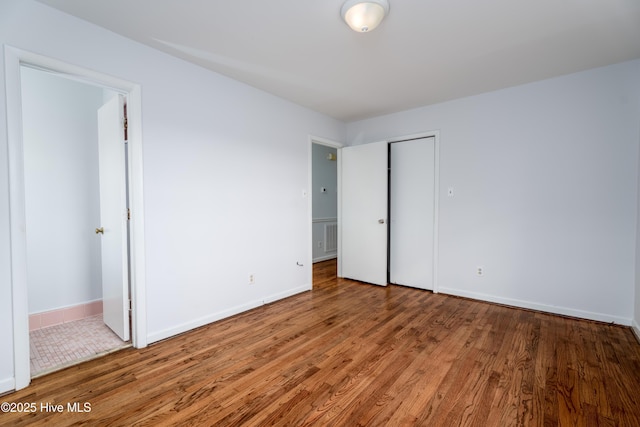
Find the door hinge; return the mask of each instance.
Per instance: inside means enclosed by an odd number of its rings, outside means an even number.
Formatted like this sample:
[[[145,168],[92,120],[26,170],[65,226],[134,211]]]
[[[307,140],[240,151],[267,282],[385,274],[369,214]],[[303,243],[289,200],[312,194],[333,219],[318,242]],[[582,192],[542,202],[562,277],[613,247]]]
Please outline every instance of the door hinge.
[[[130,298],[128,301],[129,311],[132,311],[132,301]]]
[[[131,220],[131,215],[130,208],[127,208],[127,219],[130,220]]]

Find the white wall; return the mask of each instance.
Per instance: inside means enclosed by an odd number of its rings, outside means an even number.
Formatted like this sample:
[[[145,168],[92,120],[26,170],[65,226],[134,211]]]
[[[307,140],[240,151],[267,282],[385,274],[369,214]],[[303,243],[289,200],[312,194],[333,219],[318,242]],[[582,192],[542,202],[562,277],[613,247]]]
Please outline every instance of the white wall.
[[[100,240],[93,231],[100,223],[100,207],[98,174],[97,111],[102,104],[103,89],[22,66],[23,142],[24,146],[27,241],[28,293],[29,313],[37,313],[102,299],[101,280]]]
[[[638,194],[638,129],[640,113],[640,61],[633,61],[354,123],[347,125],[347,143],[354,145],[430,130],[440,130],[440,165],[439,288],[441,292],[630,325],[634,310],[633,302]],[[475,275],[476,266],[484,266],[484,277]],[[446,190],[454,188],[454,198],[448,198]]]
[[[338,141],[344,140],[345,124],[128,40],[102,29],[29,0],[6,0],[0,3],[0,43],[30,51],[140,84],[142,89],[143,139],[148,340],[152,342],[232,313],[310,288],[311,266],[308,231],[309,201],[302,197],[302,189],[308,189],[308,143],[310,134]],[[0,325],[12,325],[11,302],[7,142],[5,133],[0,133]],[[13,376],[13,342],[10,327],[0,327],[0,392],[6,390]],[[5,87],[0,84],[0,129],[6,129]],[[247,284],[247,273],[255,273],[256,283],[252,287]],[[3,57],[0,61],[0,81],[5,82]]]

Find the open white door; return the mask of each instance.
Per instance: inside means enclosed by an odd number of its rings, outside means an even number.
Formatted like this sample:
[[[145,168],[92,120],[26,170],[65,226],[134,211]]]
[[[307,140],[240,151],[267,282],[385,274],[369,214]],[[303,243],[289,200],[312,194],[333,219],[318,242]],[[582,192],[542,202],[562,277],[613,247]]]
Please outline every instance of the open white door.
[[[435,137],[429,137],[391,143],[390,152],[390,270],[390,283],[424,289],[433,290],[434,258],[435,176]]]
[[[119,94],[98,110],[99,146],[100,215],[101,223],[96,232],[101,234],[103,306],[103,316],[105,324],[113,330],[124,341],[129,341],[129,301],[127,231],[126,168],[124,134],[124,97]]]
[[[379,142],[350,147],[346,147],[341,150],[341,223],[342,235],[340,259],[342,276],[348,278],[383,286],[387,285],[387,222],[388,190],[388,142]]]

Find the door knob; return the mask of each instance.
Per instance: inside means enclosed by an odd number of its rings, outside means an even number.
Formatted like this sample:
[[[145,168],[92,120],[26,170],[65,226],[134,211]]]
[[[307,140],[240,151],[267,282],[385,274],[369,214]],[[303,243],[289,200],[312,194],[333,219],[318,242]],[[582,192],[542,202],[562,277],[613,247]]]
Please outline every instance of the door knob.
[[[102,227],[98,228],[96,228],[95,231],[96,234],[104,234],[104,228]]]
[[[385,222],[385,220],[384,219],[380,219],[378,220],[379,224],[384,224]]]

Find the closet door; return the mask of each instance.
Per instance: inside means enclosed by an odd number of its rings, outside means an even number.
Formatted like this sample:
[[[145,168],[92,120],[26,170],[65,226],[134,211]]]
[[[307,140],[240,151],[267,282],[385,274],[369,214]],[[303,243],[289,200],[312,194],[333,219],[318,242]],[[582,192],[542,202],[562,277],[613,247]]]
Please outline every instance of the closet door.
[[[425,289],[433,290],[434,227],[435,213],[435,137],[417,139],[391,143],[390,154],[390,251],[390,283]]]
[[[341,150],[341,202],[340,207],[341,247],[339,261],[340,276],[383,286],[387,285],[387,251],[388,161],[388,142],[379,142],[350,147],[346,147]]]

